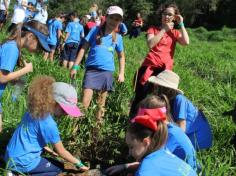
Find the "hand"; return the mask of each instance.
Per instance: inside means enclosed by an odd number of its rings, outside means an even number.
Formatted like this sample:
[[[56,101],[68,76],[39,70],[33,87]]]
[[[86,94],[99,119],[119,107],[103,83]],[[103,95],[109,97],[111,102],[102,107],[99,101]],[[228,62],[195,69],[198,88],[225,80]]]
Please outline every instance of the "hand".
[[[75,79],[77,71],[78,70],[71,69],[70,73],[70,77],[71,79]]]
[[[180,15],[175,15],[175,19],[177,23],[178,24],[182,22],[183,22],[183,17]]]
[[[27,63],[24,59],[23,64],[24,62],[24,68],[27,69],[27,74],[29,72],[33,72],[33,66],[31,62],[29,63]]]
[[[5,10],[4,14],[7,16],[8,14],[8,10]]]
[[[108,169],[105,170],[105,173],[109,175],[112,175],[120,173],[125,170],[125,164],[119,164],[121,165],[116,165],[108,168]]]
[[[58,156],[59,156],[56,152],[52,151],[51,153],[52,155],[57,157]]]
[[[118,82],[120,82],[120,83],[124,82],[124,74],[119,74],[118,78]]]
[[[80,160],[79,162],[75,164],[76,168],[80,171],[84,171],[82,172],[87,171],[89,170],[89,167],[85,166]]]
[[[167,33],[170,29],[171,31],[174,27],[174,23],[173,22],[169,22],[164,24],[163,23],[163,28]]]

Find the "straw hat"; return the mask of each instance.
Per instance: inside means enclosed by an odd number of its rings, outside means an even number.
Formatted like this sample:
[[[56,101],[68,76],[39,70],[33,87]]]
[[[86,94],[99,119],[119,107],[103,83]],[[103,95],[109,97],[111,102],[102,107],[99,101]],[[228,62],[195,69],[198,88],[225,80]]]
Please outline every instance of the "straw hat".
[[[183,91],[179,89],[178,90],[179,81],[180,79],[178,75],[170,70],[165,70],[163,71],[159,74],[156,76],[151,76],[148,80],[148,82],[159,85],[165,87],[176,90],[178,92],[182,94],[183,94]]]

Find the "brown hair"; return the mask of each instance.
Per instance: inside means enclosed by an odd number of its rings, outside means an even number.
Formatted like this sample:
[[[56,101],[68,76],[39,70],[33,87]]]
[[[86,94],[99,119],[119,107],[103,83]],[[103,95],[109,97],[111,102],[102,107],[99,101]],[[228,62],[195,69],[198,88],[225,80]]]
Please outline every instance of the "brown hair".
[[[29,88],[28,93],[28,105],[29,111],[31,114],[33,118],[38,119],[44,118],[47,114],[55,112],[54,111],[54,110],[56,103],[53,96],[53,89],[52,85],[55,81],[53,77],[47,76],[37,76],[32,82]]]
[[[151,139],[151,144],[148,149],[147,154],[146,152],[145,156],[159,149],[166,143],[168,135],[168,131],[166,123],[163,121],[158,121],[157,124],[158,129],[157,131],[153,131],[153,130],[140,124],[136,123],[132,123],[128,128],[127,132],[133,136],[136,139],[140,141],[143,141],[144,138],[150,137]],[[164,100],[157,96],[152,95],[147,97],[143,100],[140,103],[140,108],[144,108],[149,109],[159,108],[166,107],[166,105],[165,100]]]
[[[160,95],[165,95],[168,99],[170,101],[176,96],[179,94],[177,90],[170,88],[158,85],[158,87],[157,85],[158,89],[157,94]]]
[[[104,22],[104,24],[99,27],[99,30],[96,36],[96,44],[99,45],[102,43],[102,38],[105,34],[106,26],[106,22]],[[116,32],[114,31],[112,31],[112,42],[115,43],[116,41]]]
[[[38,22],[36,21],[29,21],[31,22],[24,23],[20,23],[18,24],[12,29],[10,34],[7,39],[6,39],[1,43],[3,44],[9,41],[15,40],[16,41],[19,52],[19,56],[17,64],[20,66],[22,65],[21,54],[21,38],[25,37],[26,35],[26,34],[30,33],[29,31],[25,30],[24,30],[23,26],[28,26],[33,28],[42,33],[46,35],[48,35],[48,29],[46,25]]]
[[[157,25],[160,26],[161,24],[162,15],[164,11],[168,8],[173,8],[175,12],[175,15],[179,15],[180,13],[178,6],[177,7],[176,3],[163,3],[165,4],[161,4],[156,13],[157,14],[157,18],[158,20]]]

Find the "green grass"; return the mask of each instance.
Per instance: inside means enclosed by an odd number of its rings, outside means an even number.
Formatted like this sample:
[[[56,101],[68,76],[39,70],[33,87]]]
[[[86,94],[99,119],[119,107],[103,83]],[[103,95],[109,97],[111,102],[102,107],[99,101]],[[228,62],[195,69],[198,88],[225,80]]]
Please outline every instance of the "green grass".
[[[212,148],[207,151],[198,152],[198,157],[207,176],[213,176],[236,175],[236,151],[230,143],[232,137],[236,131],[236,127],[230,117],[223,117],[221,113],[232,108],[236,99],[236,49],[236,44],[235,29],[224,28],[220,31],[208,31],[201,27],[196,29],[188,29],[190,36],[191,44],[186,47],[177,46],[175,53],[175,64],[174,71],[180,75],[181,79],[180,88],[184,91],[186,96],[196,105],[204,111],[208,118],[212,127],[214,135],[214,144]],[[124,84],[119,84],[115,81],[115,91],[109,95],[107,102],[107,109],[105,117],[105,125],[98,131],[95,127],[95,118],[96,104],[92,103],[91,107],[86,113],[85,119],[73,119],[66,117],[57,120],[63,142],[67,149],[73,153],[79,155],[83,160],[90,161],[92,165],[99,163],[106,165],[123,162],[127,155],[127,148],[124,142],[125,130],[128,120],[128,105],[133,96],[132,85],[133,74],[141,63],[148,51],[144,34],[138,38],[130,40],[126,36],[124,41],[126,56],[126,80]],[[14,103],[11,102],[11,98],[12,86],[9,84],[4,94],[3,101],[4,131],[0,135],[0,154],[4,153],[4,149],[13,131],[19,122],[27,107],[26,99],[27,86],[18,101]],[[37,75],[50,75],[55,77],[57,81],[61,81],[70,82],[68,71],[58,66],[57,61],[53,64],[43,61],[40,54],[33,55],[23,51],[23,56],[28,60],[32,61],[34,66],[34,72],[27,75],[27,85]],[[76,81],[78,93],[81,89],[84,70],[81,70]],[[6,36],[4,33],[0,33],[0,39]],[[81,95],[79,94],[79,100],[81,100]],[[117,78],[117,72],[114,77]],[[1,167],[4,166],[0,163]]]

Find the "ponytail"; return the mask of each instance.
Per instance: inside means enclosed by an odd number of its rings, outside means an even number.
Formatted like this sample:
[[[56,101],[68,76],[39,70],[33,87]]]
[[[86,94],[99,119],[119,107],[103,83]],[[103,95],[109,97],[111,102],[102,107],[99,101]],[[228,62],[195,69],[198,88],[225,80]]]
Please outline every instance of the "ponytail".
[[[97,45],[101,45],[102,41],[102,38],[105,34],[106,26],[106,22],[103,23],[105,24],[102,24],[99,28],[98,32],[96,36],[96,43]],[[117,35],[116,37],[116,32],[114,31],[112,31],[112,42],[115,43],[116,43],[116,42],[117,38],[116,40]]]

